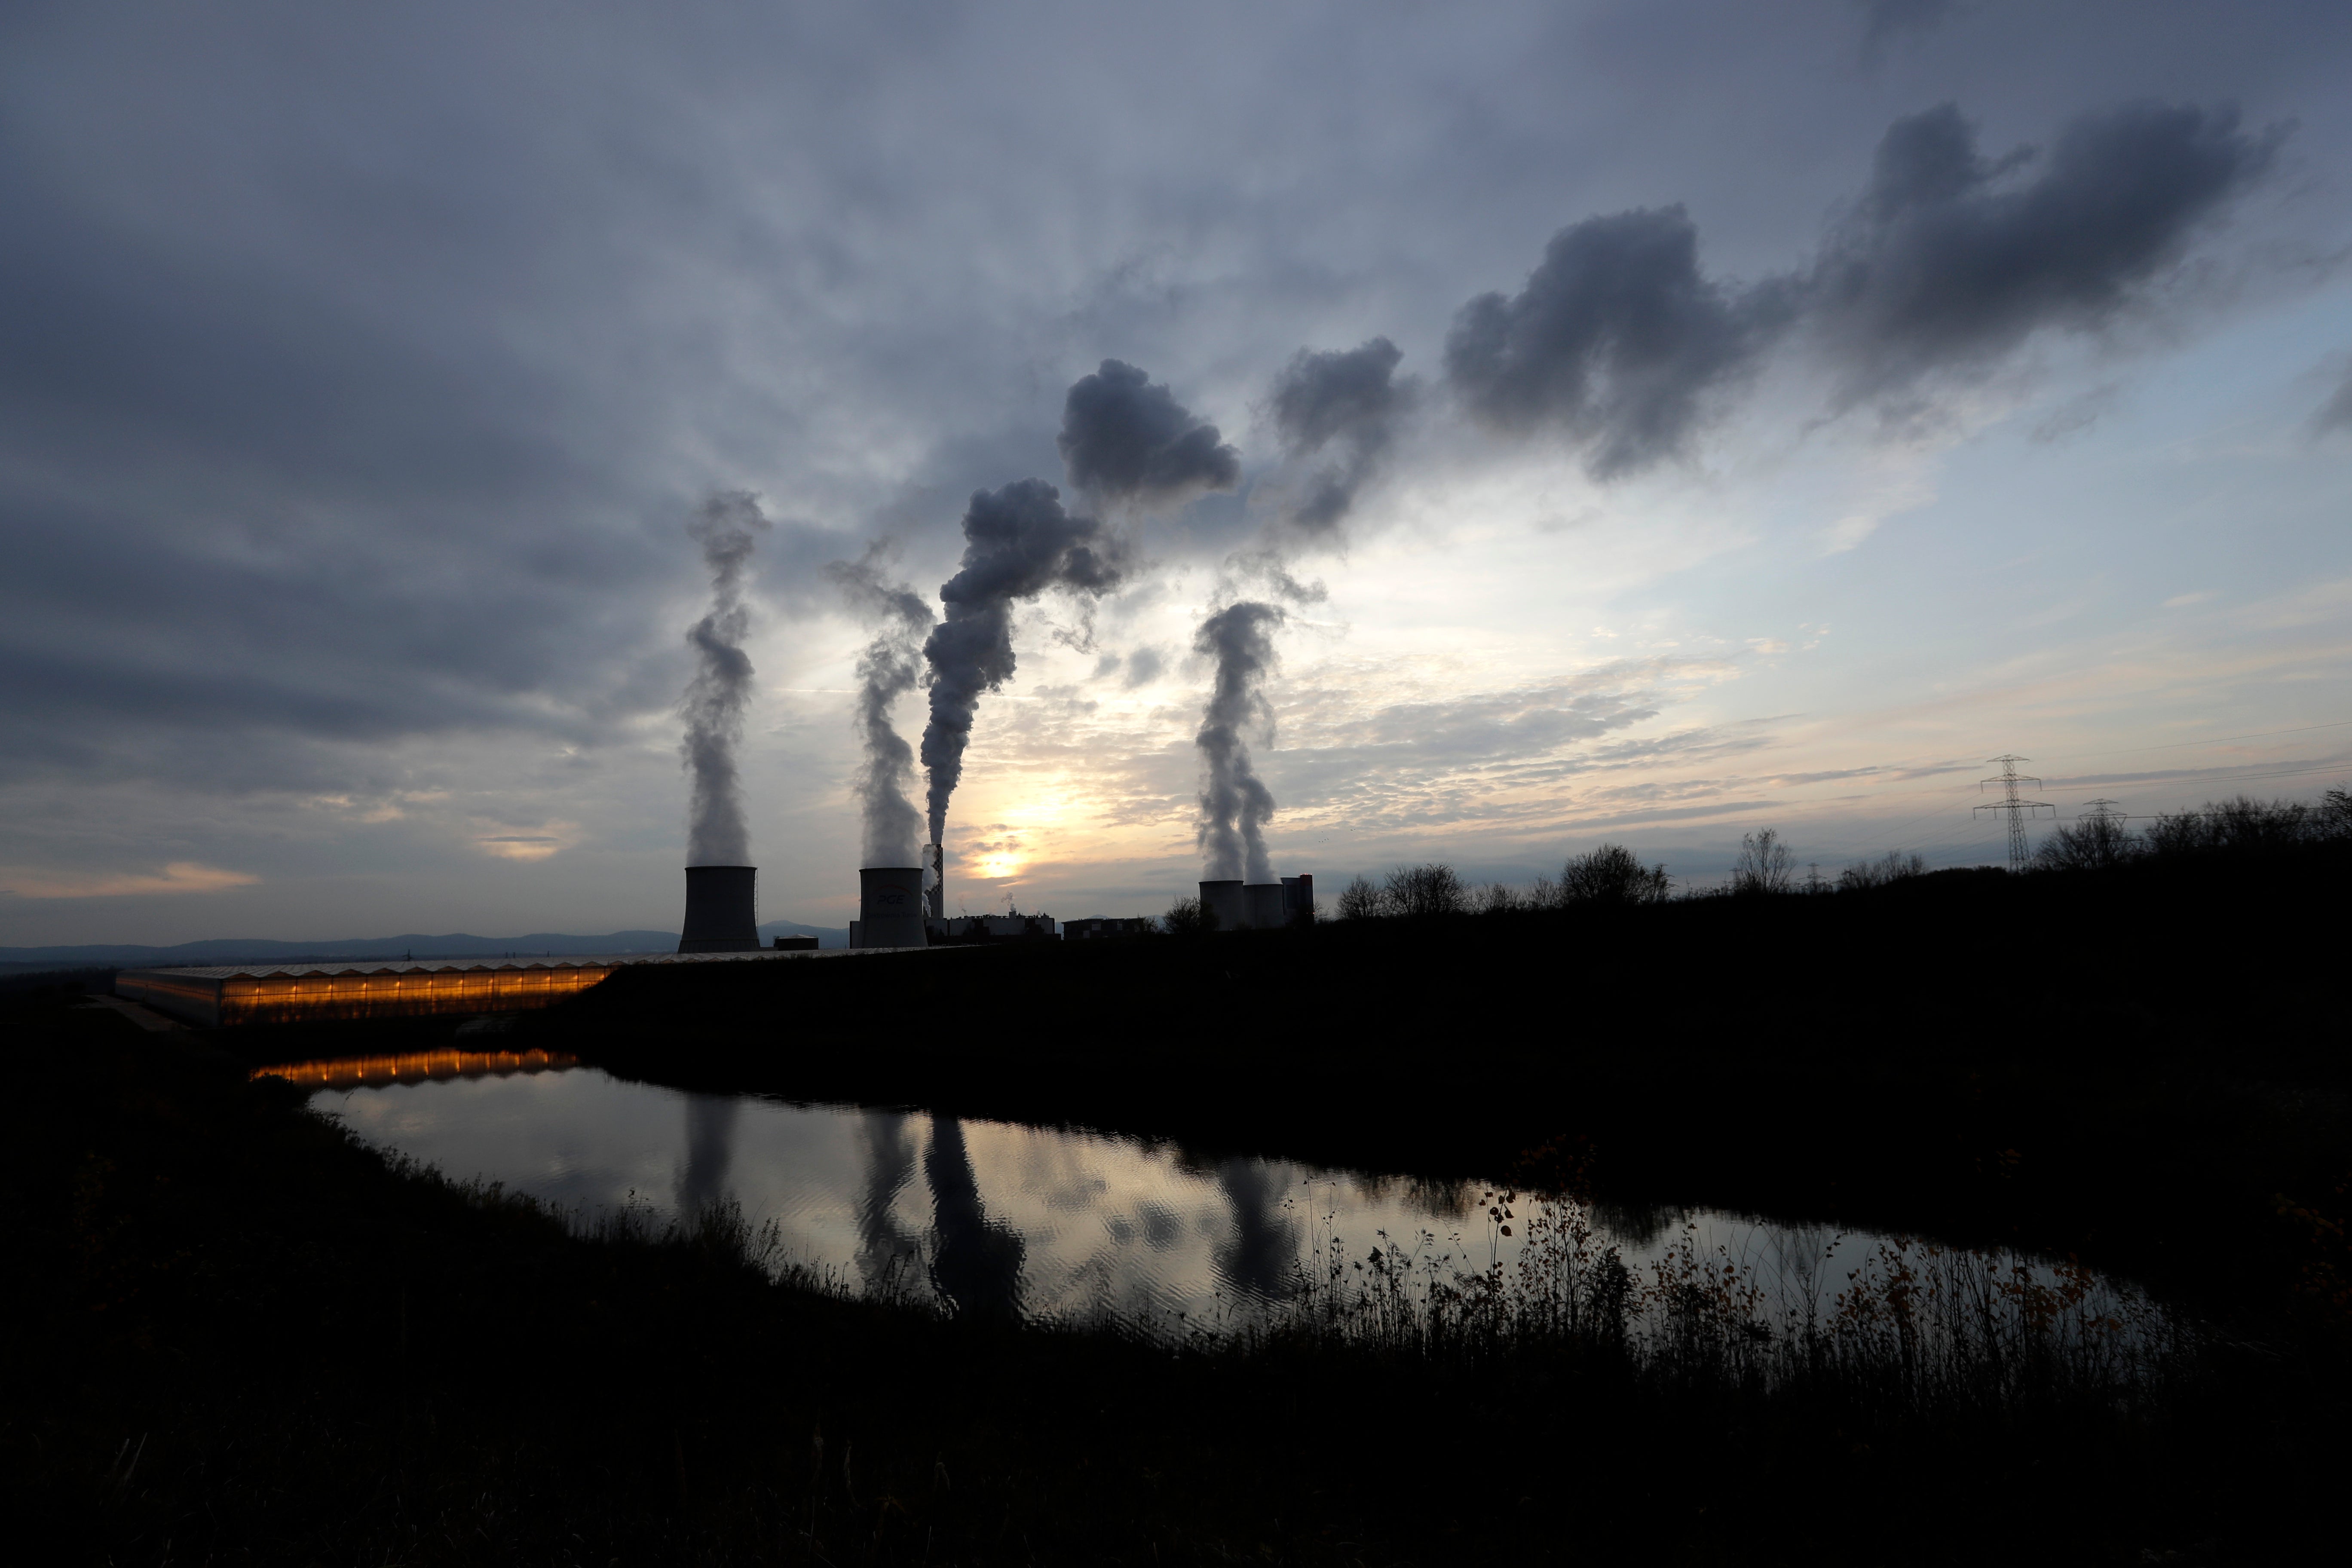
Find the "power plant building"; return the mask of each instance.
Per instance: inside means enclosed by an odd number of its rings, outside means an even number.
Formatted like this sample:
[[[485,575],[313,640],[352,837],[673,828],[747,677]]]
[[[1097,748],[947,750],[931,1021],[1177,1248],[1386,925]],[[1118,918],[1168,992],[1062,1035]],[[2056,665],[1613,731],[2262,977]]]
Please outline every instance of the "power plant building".
[[[1214,930],[1228,931],[1276,928],[1312,922],[1316,915],[1312,876],[1304,874],[1270,883],[1246,884],[1237,879],[1204,880],[1199,883],[1200,903]]]

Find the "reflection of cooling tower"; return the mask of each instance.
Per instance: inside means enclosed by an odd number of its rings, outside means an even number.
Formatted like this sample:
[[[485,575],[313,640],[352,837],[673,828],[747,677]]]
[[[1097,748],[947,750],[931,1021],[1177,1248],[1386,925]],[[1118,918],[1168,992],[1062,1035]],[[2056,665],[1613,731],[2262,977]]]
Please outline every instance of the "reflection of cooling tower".
[[[755,951],[760,948],[754,901],[755,868],[745,866],[708,866],[686,868],[687,904],[678,952]]]
[[[924,916],[931,922],[944,922],[944,897],[943,847],[935,844],[924,846]]]
[[[1279,929],[1288,923],[1285,888],[1278,882],[1250,885],[1244,888],[1249,926],[1261,929]]]
[[[918,948],[927,946],[923,912],[923,872],[920,867],[861,868],[861,910],[855,944],[863,948]]]
[[[1245,929],[1250,925],[1249,908],[1243,882],[1236,880],[1203,880],[1199,884],[1200,899],[1204,913],[1213,916],[1213,925],[1216,930],[1230,931]]]

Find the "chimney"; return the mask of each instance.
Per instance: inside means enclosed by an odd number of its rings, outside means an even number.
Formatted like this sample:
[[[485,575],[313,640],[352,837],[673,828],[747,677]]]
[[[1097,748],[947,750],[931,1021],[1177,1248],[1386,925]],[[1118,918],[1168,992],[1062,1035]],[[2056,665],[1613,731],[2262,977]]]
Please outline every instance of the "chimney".
[[[1199,897],[1204,912],[1213,916],[1214,929],[1224,931],[1246,929],[1250,925],[1248,905],[1243,884],[1239,879],[1225,880],[1203,880],[1199,885]]]
[[[861,910],[853,944],[864,948],[920,948],[928,945],[923,917],[924,874],[921,867],[860,868]]]
[[[944,898],[943,847],[939,844],[924,846],[924,915],[929,922],[938,925],[944,922]]]
[[[755,868],[747,866],[704,866],[686,868],[687,900],[683,930],[677,951],[682,953],[756,951],[761,946],[758,934],[754,898]]]

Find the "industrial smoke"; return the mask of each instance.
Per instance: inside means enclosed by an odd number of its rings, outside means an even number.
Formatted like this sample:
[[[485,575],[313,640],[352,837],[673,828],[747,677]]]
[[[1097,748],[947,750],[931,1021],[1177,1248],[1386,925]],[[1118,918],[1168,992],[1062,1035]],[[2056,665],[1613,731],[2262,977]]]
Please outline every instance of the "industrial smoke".
[[[1195,639],[1195,650],[1214,659],[1214,681],[1198,739],[1203,773],[1196,835],[1207,879],[1266,884],[1274,879],[1262,828],[1274,814],[1276,802],[1254,770],[1244,730],[1255,719],[1272,724],[1261,685],[1276,662],[1271,633],[1287,618],[1280,607],[1262,602],[1241,602],[1217,611],[1203,623]]]
[[[922,673],[923,640],[935,621],[929,607],[907,584],[887,581],[881,567],[887,545],[878,542],[857,562],[835,562],[828,569],[855,609],[879,628],[858,658],[855,724],[861,744],[861,760],[852,784],[862,815],[863,866],[901,867],[918,863],[923,816],[910,798],[915,752],[891,722],[892,706],[916,688]]]
[[[688,632],[687,640],[697,655],[697,667],[678,709],[686,725],[680,754],[691,780],[688,843],[689,866],[743,866],[750,861],[749,841],[735,754],[753,670],[742,646],[750,626],[750,614],[742,600],[742,578],[759,533],[771,528],[752,494],[737,491],[714,495],[688,525],[712,575],[711,608]]]
[[[929,712],[919,755],[929,773],[928,818],[930,844],[943,844],[948,804],[958,784],[979,700],[1011,678],[1016,666],[1012,639],[1013,605],[1056,587],[1096,597],[1118,586],[1127,568],[1123,548],[1096,520],[1066,512],[1056,486],[1031,478],[973,495],[961,523],[966,543],[960,572],[940,590],[946,613],[922,647],[931,673]],[[910,853],[887,864],[917,865],[917,855]]]

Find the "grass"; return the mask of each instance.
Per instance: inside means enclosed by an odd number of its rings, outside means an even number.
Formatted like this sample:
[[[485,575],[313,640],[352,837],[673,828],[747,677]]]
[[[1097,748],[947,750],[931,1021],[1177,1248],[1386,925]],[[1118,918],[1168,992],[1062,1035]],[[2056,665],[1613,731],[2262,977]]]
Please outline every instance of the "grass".
[[[456,1022],[427,1018],[162,1037],[51,987],[0,994],[7,1173],[0,1433],[12,1529],[47,1562],[1190,1563],[2282,1561],[2326,1541],[2347,1449],[2342,1037],[2326,947],[2297,889],[2210,885],[1990,878],[1912,879],[1857,898],[1668,904],[1603,921],[1554,913],[822,964],[715,966],[699,991],[644,971],[519,1026],[501,1047],[557,1043],[666,1080],[1084,1121],[1370,1167],[1517,1176],[1488,1195],[1489,1224],[1530,1226],[1521,1270],[1463,1271],[1398,1244],[1327,1258],[1296,1311],[1232,1342],[1177,1346],[950,1321],[910,1304],[857,1302],[786,1270],[739,1213],[660,1228],[626,1215],[587,1236],[530,1203],[384,1162],[249,1062],[446,1045]],[[1689,1198],[1940,1234],[1883,1257],[1812,1313],[1779,1311],[1754,1269],[1688,1247],[1638,1272],[1611,1258],[1591,1226],[1597,1206]],[[2102,960],[2012,971],[1919,960],[1969,932],[2103,929]],[[2025,1240],[2140,1272],[2158,1299],[2107,1291],[2077,1265],[2019,1273],[1997,1247]],[[2180,1328],[2210,1304],[2222,1331]]]

